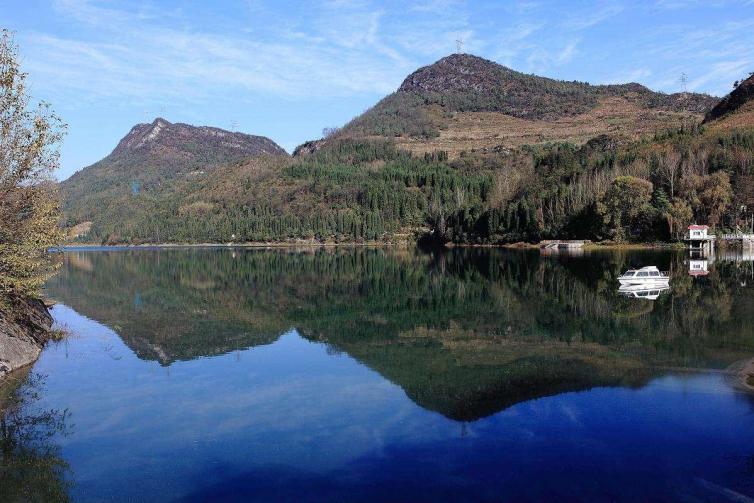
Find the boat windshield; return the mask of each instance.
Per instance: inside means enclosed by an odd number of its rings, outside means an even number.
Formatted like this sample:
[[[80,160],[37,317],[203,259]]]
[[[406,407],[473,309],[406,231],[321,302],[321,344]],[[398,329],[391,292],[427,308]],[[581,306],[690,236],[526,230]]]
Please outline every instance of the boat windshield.
[[[635,271],[631,270],[629,270],[623,275],[626,277],[631,277],[635,275]]]

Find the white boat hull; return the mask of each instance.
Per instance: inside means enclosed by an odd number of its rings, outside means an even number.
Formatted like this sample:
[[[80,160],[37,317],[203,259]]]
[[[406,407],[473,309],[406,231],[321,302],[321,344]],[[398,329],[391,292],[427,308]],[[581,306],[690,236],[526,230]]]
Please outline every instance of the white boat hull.
[[[628,297],[638,299],[655,300],[664,292],[669,291],[670,287],[666,284],[664,285],[621,285],[618,291],[621,294]]]
[[[669,278],[665,277],[661,277],[659,278],[619,278],[618,280],[621,285],[638,285],[650,287],[655,286],[668,286],[669,282]]]

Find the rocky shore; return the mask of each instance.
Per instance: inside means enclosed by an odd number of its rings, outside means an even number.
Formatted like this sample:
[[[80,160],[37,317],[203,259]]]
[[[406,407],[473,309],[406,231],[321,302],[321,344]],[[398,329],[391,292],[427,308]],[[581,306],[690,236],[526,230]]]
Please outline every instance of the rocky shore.
[[[4,299],[0,301],[0,380],[4,378],[8,373],[32,363],[37,359],[42,349],[51,336],[52,318],[43,300],[26,298],[28,299]]]

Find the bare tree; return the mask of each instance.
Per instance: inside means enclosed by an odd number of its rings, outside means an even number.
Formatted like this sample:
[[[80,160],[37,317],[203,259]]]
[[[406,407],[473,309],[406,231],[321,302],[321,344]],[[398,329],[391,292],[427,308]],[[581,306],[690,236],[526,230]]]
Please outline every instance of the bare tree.
[[[675,193],[675,187],[679,171],[681,156],[675,149],[670,148],[660,155],[658,165],[658,173],[664,182],[668,183],[670,190],[670,198],[674,197]]]
[[[336,127],[324,127],[322,131],[322,135],[323,139],[326,139],[334,135],[339,132],[340,128]]]

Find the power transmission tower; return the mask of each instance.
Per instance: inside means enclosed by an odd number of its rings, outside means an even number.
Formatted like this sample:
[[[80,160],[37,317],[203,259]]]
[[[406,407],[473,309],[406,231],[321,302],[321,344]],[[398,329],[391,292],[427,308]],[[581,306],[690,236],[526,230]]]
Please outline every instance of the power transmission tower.
[[[455,40],[457,48],[457,53],[462,53],[463,47],[463,43],[464,45],[463,39],[459,37]]]
[[[231,120],[230,123],[231,131],[235,132],[237,129],[239,125],[238,121],[234,120]]]
[[[684,71],[681,75],[679,80],[682,86],[684,94],[688,91],[687,90],[688,76]]]

